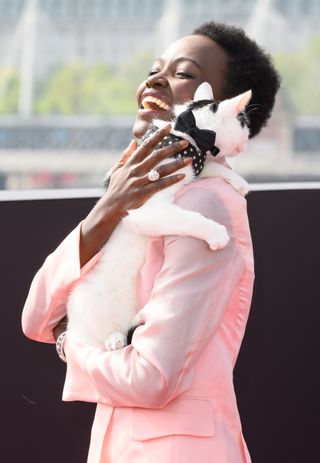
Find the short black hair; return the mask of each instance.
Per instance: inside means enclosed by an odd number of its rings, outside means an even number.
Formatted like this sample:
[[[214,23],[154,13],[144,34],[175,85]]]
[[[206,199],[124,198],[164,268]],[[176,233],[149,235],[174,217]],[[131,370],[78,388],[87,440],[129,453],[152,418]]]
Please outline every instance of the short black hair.
[[[252,90],[253,95],[249,105],[248,117],[249,121],[250,137],[251,138],[258,134],[266,124],[271,115],[275,100],[275,96],[280,86],[280,77],[273,64],[270,56],[253,40],[249,38],[241,28],[212,21],[204,23],[195,29],[192,34],[205,36],[211,39],[219,45],[228,55],[227,69],[224,83],[222,89],[222,99],[234,97],[250,89]]]

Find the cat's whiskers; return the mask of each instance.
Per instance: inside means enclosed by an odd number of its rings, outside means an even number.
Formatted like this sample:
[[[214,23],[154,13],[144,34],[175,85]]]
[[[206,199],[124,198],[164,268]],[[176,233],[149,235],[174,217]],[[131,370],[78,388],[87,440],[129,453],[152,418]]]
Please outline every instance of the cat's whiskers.
[[[249,103],[246,108],[258,107],[262,107],[262,105],[257,103]]]
[[[257,104],[251,103],[253,104],[248,104],[246,108],[245,113],[247,115],[252,114],[250,113],[256,110],[259,110],[262,106],[261,104]]]
[[[253,108],[248,111],[246,111],[246,116],[248,116],[252,113],[260,109],[258,108]]]

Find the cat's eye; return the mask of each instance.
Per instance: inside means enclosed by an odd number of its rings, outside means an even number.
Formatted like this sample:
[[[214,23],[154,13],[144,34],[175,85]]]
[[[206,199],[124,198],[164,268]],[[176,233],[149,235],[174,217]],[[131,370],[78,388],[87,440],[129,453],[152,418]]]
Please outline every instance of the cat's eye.
[[[214,101],[211,105],[210,107],[211,109],[214,113],[217,112],[219,105],[219,101]]]

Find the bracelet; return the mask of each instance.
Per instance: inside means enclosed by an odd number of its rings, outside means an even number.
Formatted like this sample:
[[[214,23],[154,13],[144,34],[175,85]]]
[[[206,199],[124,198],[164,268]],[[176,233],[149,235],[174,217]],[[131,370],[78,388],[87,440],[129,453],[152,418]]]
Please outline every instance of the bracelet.
[[[64,351],[64,346],[66,338],[67,332],[68,331],[63,331],[58,337],[56,341],[56,350],[60,359],[66,363],[67,362]]]

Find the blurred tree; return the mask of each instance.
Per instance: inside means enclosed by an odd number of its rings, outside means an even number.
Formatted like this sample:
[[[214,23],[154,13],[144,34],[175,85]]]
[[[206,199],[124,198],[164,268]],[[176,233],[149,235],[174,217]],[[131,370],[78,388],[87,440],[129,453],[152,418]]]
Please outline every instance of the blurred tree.
[[[79,63],[68,64],[54,71],[47,82],[43,82],[38,85],[37,97],[34,107],[36,113],[55,114],[89,114],[118,115],[133,114],[136,110],[135,94],[137,85],[143,80],[147,74],[146,70],[150,64],[150,56],[146,54],[138,54],[129,62],[120,67],[117,71],[112,71],[106,64],[97,64],[93,66],[89,66]]]
[[[137,86],[144,80],[147,78],[148,72],[151,68],[153,60],[153,54],[149,51],[142,52],[138,52],[133,55],[130,61],[123,63],[121,67],[119,68],[118,73],[123,76],[132,83],[134,89],[136,90]]]
[[[88,113],[88,107],[98,99],[96,94],[101,85],[102,78],[106,87],[109,81],[112,77],[110,70],[105,66],[93,67],[91,69],[80,63],[72,63],[59,68],[52,73],[47,82],[41,84],[39,94],[34,106],[36,113],[56,114],[77,114]],[[92,83],[90,86],[90,79]]]
[[[19,83],[19,79],[17,71],[12,69],[0,69],[0,114],[16,114],[18,105]]]
[[[320,115],[320,88],[319,84],[320,76],[320,36],[316,36],[299,52],[292,53],[282,52],[274,56],[276,66],[282,76],[283,80],[282,85],[287,91],[297,113],[303,115]]]

